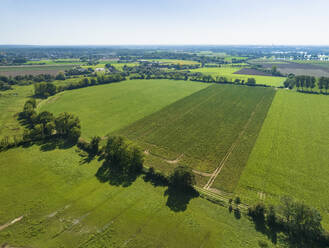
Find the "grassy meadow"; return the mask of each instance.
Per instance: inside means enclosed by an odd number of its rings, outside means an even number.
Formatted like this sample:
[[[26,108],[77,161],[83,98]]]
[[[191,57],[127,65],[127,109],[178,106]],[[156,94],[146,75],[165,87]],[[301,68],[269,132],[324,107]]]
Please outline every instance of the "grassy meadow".
[[[274,247],[266,236],[255,230],[254,225],[243,215],[239,220],[231,213],[227,209],[201,198],[192,198],[181,211],[173,210],[173,204],[174,200],[171,195],[166,195],[166,187],[155,187],[139,178],[130,187],[113,186],[108,183],[100,183],[94,175],[101,163],[95,160],[88,164],[81,164],[81,159],[74,148],[49,150],[45,152],[40,146],[33,146],[28,148],[17,148],[2,153],[0,157],[0,201],[1,205],[0,214],[0,223],[6,223],[20,216],[24,216],[22,220],[0,231],[0,244],[8,243],[15,247],[55,247],[186,247],[257,247],[259,240],[267,241],[270,247]]]
[[[13,86],[13,90],[9,90],[4,92],[0,92],[0,139],[6,136],[11,136],[23,133],[23,127],[19,123],[17,119],[19,113],[22,109],[25,102],[27,98],[33,96],[33,85],[27,86]]]
[[[329,172],[328,162],[329,160],[329,128],[329,117],[328,113],[329,99],[327,96],[319,95],[301,94],[284,90],[279,90],[276,95],[263,126],[235,192],[250,202],[256,202],[260,200],[260,196],[266,202],[273,203],[278,201],[281,196],[288,195],[292,196],[297,199],[317,208],[322,212],[326,226],[329,227],[329,211],[328,206],[329,202],[328,193],[329,183],[327,179]]]
[[[191,65],[200,64],[199,62],[190,60],[186,60],[172,59],[147,59],[146,61],[154,62],[158,62],[164,64],[174,64],[187,65]]]
[[[82,129],[82,136],[90,138],[95,135],[103,136],[130,124],[180,99],[204,88],[208,86],[208,84],[182,81],[160,80],[132,80],[124,82],[95,86],[61,93],[45,100],[47,102],[41,104],[40,110],[47,110],[56,114],[66,111],[78,115],[81,121]]]
[[[257,135],[259,129],[268,109],[275,91],[271,88],[262,88],[228,85],[211,85],[211,86],[199,91],[172,104],[165,108],[134,123],[130,126],[119,131],[116,133],[126,136],[130,139],[137,141],[146,150],[152,155],[157,155],[165,160],[169,160],[168,169],[172,168],[177,163],[188,164],[194,169],[206,172],[212,172],[217,166],[247,124],[249,119],[253,120],[253,111],[259,119],[255,120],[257,124],[257,128],[248,130],[248,135]],[[244,151],[243,153],[249,153],[251,146],[249,150]],[[159,166],[155,162],[154,167]],[[162,165],[161,169],[167,169]],[[239,157],[242,153],[235,155]],[[257,105],[263,105],[261,108]],[[176,160],[176,162],[169,163]]]
[[[235,72],[241,69],[242,68],[236,67],[231,67],[225,66],[227,67],[219,67],[211,68],[213,67],[205,68],[200,68],[191,70],[191,71],[204,73],[204,74],[213,76],[214,77],[221,76],[225,77],[229,80],[233,81],[236,79],[245,80],[246,82],[248,78],[255,78],[257,84],[264,84],[266,85],[278,87],[279,86],[283,86],[283,82],[286,81],[284,77],[261,76],[257,75],[244,75],[234,74],[234,71]]]

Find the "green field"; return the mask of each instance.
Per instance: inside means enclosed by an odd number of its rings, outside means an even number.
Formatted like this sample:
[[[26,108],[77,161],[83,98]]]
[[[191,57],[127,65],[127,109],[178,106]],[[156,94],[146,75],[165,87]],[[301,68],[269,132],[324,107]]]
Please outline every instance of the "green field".
[[[190,60],[186,60],[170,59],[148,59],[144,61],[157,62],[164,64],[174,64],[187,65],[191,65],[200,64],[199,62]]]
[[[326,226],[329,227],[329,211],[328,207],[329,203],[328,193],[329,183],[328,179],[329,169],[328,165],[329,157],[329,117],[328,113],[329,101],[328,96],[318,95],[301,94],[294,92],[280,90],[277,93],[249,159],[246,168],[241,177],[236,193],[240,195],[245,199],[251,202],[257,202],[261,198],[268,202],[277,202],[279,198],[284,195],[289,195],[312,206],[316,207],[322,212]]]
[[[286,81],[284,77],[261,76],[257,75],[244,75],[232,74],[235,72],[241,69],[242,68],[236,67],[237,68],[231,67],[229,67],[225,66],[227,67],[213,68],[200,68],[191,70],[191,71],[205,73],[203,74],[214,76],[212,77],[216,78],[216,76],[222,76],[227,78],[228,80],[233,81],[236,79],[245,80],[246,82],[248,78],[255,78],[257,84],[263,84],[277,87],[279,86],[283,86],[283,82]]]
[[[96,135],[102,136],[117,130],[134,122],[150,114],[159,110],[167,105],[172,103],[199,90],[208,86],[207,84],[181,81],[159,80],[132,80],[108,85],[102,85],[65,92],[59,95],[56,95],[46,100],[48,104],[41,104],[40,110],[47,110],[57,114],[64,111],[76,114],[79,116],[82,126],[82,136],[89,137]]]
[[[33,95],[33,86],[29,85],[30,86],[13,86],[13,90],[2,92],[0,90],[0,139],[6,136],[11,136],[23,133],[23,127],[19,123],[17,119],[19,113],[22,109],[25,102],[27,98]]]
[[[177,163],[188,164],[195,169],[205,172],[212,172],[217,166],[234,142],[237,142],[238,137],[247,124],[249,119],[253,120],[253,112],[255,112],[260,121],[256,128],[248,135],[257,135],[259,129],[266,113],[275,91],[271,88],[262,88],[228,85],[211,85],[211,86],[195,93],[145,118],[118,132],[119,134],[127,136],[129,139],[136,140],[152,155],[156,155],[167,160],[175,160],[179,158]],[[243,152],[249,153],[250,149]],[[259,108],[258,104],[264,106]],[[171,167],[168,163],[166,167]]]
[[[81,62],[80,59],[76,59],[70,58],[69,59],[65,59],[49,60],[42,60],[32,61],[28,61],[24,64],[29,65],[36,65],[40,64],[51,65],[69,65],[69,64],[74,65],[80,65],[84,63],[85,62]]]
[[[8,243],[12,246],[19,247],[55,247],[193,247],[257,247],[259,240],[265,240],[272,246],[265,236],[255,230],[253,223],[243,216],[238,220],[227,209],[199,197],[191,199],[186,210],[178,212],[171,210],[171,205],[166,206],[169,197],[164,194],[166,187],[155,187],[139,178],[130,187],[112,186],[107,183],[100,183],[94,176],[101,162],[94,161],[89,164],[80,165],[80,158],[74,148],[63,150],[55,150],[43,152],[36,146],[28,148],[20,148],[1,153],[0,160],[0,201],[1,205],[0,216],[0,223],[6,223],[20,216],[24,216],[22,220],[0,232],[0,244]]]
[[[101,61],[96,65],[84,65],[80,67],[85,68],[91,68],[95,70],[95,69],[100,68],[105,68],[106,63],[107,64],[111,64],[112,65],[118,70],[122,71],[122,69],[125,65],[131,67],[136,66],[140,63],[136,62],[128,63],[119,63],[116,61]]]

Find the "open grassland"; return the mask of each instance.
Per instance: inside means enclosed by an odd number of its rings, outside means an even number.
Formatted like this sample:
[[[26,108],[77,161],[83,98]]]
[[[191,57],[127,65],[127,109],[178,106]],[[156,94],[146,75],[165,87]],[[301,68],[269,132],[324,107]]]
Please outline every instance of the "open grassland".
[[[233,143],[237,142],[240,133],[245,128],[249,120],[253,120],[254,115],[259,119],[255,121],[257,128],[253,129],[248,129],[248,135],[252,136],[256,136],[266,113],[275,91],[271,88],[262,88],[228,85],[214,85],[197,92],[147,117],[118,132],[118,133],[136,141],[151,155],[163,158],[167,163],[167,167],[164,163],[160,164],[155,161],[151,161],[150,166],[160,166],[161,171],[172,168],[175,164],[187,164],[197,170],[204,172],[213,172],[230,148]],[[239,158],[244,161],[247,157],[252,145],[241,154],[235,153],[236,156],[245,156],[245,158]]]
[[[186,60],[170,59],[148,59],[143,61],[158,62],[162,64],[169,64],[167,65],[174,64],[187,65],[191,65],[200,64],[199,62],[190,60]]]
[[[328,195],[329,181],[328,182],[329,168],[328,164],[329,158],[329,100],[328,96],[301,94],[294,92],[280,90],[276,95],[245,169],[241,177],[236,193],[242,196],[246,200],[253,202],[257,202],[261,198],[268,202],[273,203],[278,201],[280,196],[289,195],[311,206],[317,207],[322,213],[326,226],[329,227],[329,199]]]
[[[172,199],[168,199],[165,187],[155,187],[139,178],[130,187],[112,186],[107,183],[100,183],[94,175],[101,163],[95,160],[88,164],[80,165],[80,158],[73,148],[61,150],[40,151],[40,147],[34,146],[27,148],[18,148],[1,153],[0,160],[0,205],[0,225],[7,223],[19,217],[23,218],[0,232],[0,245],[6,243],[14,247],[54,248],[63,247],[178,247],[248,247],[252,248],[257,247],[259,240],[267,240],[266,236],[255,230],[253,223],[243,216],[238,220],[227,209],[199,197],[191,199],[185,210],[176,212],[170,208]]]
[[[249,58],[245,57],[243,57],[239,56],[241,57],[235,56],[226,56],[224,59],[224,61],[231,63],[232,63],[232,60],[246,60]]]
[[[11,136],[23,133],[23,129],[20,125],[17,119],[17,115],[22,109],[25,102],[27,98],[33,95],[33,86],[29,85],[30,86],[13,86],[13,90],[9,90],[4,92],[0,92],[0,139],[6,136]]]
[[[57,114],[65,111],[78,115],[81,121],[82,127],[82,136],[86,137],[90,137],[94,135],[98,135],[102,136],[117,130],[122,127],[129,125],[138,120],[161,109],[162,108],[180,99],[208,86],[208,84],[182,81],[160,80],[132,80],[108,85],[102,85],[64,92],[60,95],[56,95],[46,100],[47,104],[41,104],[41,110],[47,110]]]
[[[284,77],[261,76],[257,75],[243,75],[233,74],[236,72],[240,70],[242,68],[236,67],[225,67],[213,68],[209,67],[211,68],[200,68],[191,70],[191,71],[204,73],[204,74],[213,76],[215,78],[218,76],[222,76],[227,78],[228,80],[233,81],[236,79],[247,81],[248,78],[255,78],[257,84],[263,84],[277,87],[279,86],[283,86],[283,82],[286,81]]]

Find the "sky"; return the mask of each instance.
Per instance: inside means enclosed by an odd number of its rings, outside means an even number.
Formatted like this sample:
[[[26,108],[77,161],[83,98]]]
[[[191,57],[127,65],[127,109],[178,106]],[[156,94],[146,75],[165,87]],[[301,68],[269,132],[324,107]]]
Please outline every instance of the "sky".
[[[186,44],[191,45],[224,45],[228,44],[239,45],[243,44],[258,45],[329,45],[329,0],[0,0],[0,44],[58,45],[182,45]]]

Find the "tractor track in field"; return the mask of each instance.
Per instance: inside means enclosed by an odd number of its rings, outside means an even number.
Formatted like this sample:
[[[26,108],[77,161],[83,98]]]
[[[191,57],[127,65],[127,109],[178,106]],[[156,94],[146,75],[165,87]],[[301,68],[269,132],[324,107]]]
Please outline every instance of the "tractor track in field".
[[[14,224],[17,222],[21,221],[22,220],[24,216],[23,215],[19,217],[14,219],[14,220],[11,221],[5,224],[0,226],[0,231],[1,231]]]
[[[263,101],[264,100],[264,96],[259,102],[254,109],[245,125],[243,127],[237,138],[233,144],[231,146],[227,152],[224,157],[221,161],[219,165],[212,174],[210,178],[203,188],[209,190],[212,185],[226,163],[230,156],[236,148],[240,144],[241,140],[241,139],[245,133],[245,132],[252,120],[255,114],[257,109]]]

